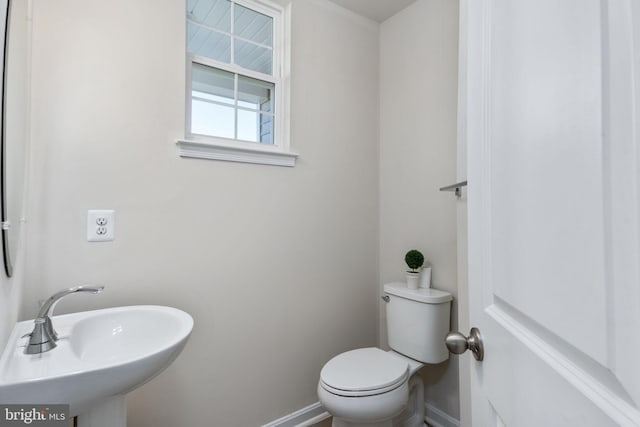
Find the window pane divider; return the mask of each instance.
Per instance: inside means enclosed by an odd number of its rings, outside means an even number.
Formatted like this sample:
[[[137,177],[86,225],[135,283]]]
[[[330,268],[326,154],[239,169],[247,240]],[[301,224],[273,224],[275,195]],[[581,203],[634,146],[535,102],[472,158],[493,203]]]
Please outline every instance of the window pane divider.
[[[275,115],[273,112],[265,111],[257,109],[252,109],[248,107],[238,106],[237,105],[237,109],[240,110],[251,112],[254,112],[275,117]],[[230,104],[220,104],[223,105],[231,106]]]
[[[233,33],[225,31],[211,26],[201,21],[191,17],[187,16],[187,21],[193,24],[203,28],[207,30],[221,34],[229,37],[233,37]]]
[[[205,57],[191,54],[189,57],[190,61],[198,64],[216,68],[233,73],[275,84],[278,84],[280,78],[270,75],[261,73],[244,68],[235,64],[230,64],[218,61]]]
[[[234,129],[234,138],[238,140],[238,74],[234,74]]]
[[[187,20],[192,23],[207,30],[233,38],[247,43],[273,51],[275,49],[271,46],[261,43],[255,41],[238,35],[233,34],[232,32],[228,32],[211,26],[196,19],[188,17]]]
[[[234,38],[253,45],[256,46],[260,47],[273,51],[273,47],[268,45],[262,44],[246,38],[237,35],[233,35]]]
[[[207,103],[212,104],[234,108],[234,104],[232,103],[227,103],[220,101],[213,100],[195,95],[196,96],[192,95],[192,99]]]

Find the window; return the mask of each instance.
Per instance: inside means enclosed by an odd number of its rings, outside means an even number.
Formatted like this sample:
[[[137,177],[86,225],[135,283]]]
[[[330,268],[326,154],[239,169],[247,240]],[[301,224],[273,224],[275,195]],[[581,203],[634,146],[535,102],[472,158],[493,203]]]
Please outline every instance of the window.
[[[257,163],[280,164],[294,166],[296,154],[289,151],[288,140],[288,88],[284,85],[288,72],[288,54],[285,50],[289,24],[288,14],[279,6],[265,0],[188,0],[186,13],[187,35],[187,141],[179,141],[181,155],[189,157],[201,157]],[[195,156],[194,151],[206,151]]]

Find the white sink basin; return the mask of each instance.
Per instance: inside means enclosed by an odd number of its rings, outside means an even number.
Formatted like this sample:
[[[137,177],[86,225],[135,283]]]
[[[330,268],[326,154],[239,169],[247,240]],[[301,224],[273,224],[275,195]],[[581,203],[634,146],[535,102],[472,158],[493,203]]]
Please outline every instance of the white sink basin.
[[[193,317],[182,311],[174,308],[158,306],[129,306],[55,316],[51,319],[59,337],[56,348],[42,354],[28,355],[23,352],[29,338],[20,338],[33,330],[33,320],[16,323],[6,348],[0,359],[0,401],[4,404],[16,403],[25,404],[70,404],[71,416],[82,413],[99,401],[110,396],[122,395],[145,383],[168,367],[184,347],[193,327]]]

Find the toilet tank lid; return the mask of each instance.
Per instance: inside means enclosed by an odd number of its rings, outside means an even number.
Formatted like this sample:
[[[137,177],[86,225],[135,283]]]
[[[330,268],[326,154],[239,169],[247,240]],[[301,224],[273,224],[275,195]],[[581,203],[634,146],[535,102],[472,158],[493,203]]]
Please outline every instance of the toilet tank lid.
[[[432,304],[444,303],[452,300],[453,298],[451,294],[441,290],[430,288],[409,289],[406,283],[402,282],[395,282],[384,285],[384,292],[393,295],[423,303]]]

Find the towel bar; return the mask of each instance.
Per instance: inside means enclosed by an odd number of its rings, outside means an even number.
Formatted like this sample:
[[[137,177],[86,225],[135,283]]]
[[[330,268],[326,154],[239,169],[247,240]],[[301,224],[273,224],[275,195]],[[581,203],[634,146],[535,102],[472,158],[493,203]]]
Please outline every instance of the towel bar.
[[[443,191],[454,191],[455,196],[457,197],[461,197],[462,193],[461,192],[462,187],[463,187],[467,186],[467,182],[466,180],[458,183],[443,187],[442,187],[438,190]]]

